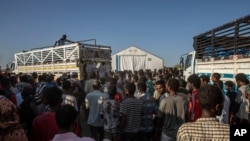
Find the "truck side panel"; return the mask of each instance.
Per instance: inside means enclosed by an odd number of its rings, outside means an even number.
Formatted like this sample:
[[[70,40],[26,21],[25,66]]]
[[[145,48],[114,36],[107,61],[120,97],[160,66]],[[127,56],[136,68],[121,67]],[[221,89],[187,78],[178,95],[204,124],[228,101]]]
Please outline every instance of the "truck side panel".
[[[229,60],[215,60],[211,59],[210,61],[205,61],[199,62],[199,60],[197,60],[196,65],[196,73],[199,75],[207,75],[211,76],[211,74],[216,72],[221,74],[221,80],[225,81],[228,80],[235,81],[235,75],[238,73],[245,73],[250,79],[250,58],[239,58],[241,59],[235,58],[233,58]]]
[[[15,68],[14,72],[16,73],[20,73],[20,72],[29,74],[35,72],[39,74],[46,73],[52,73],[59,76],[64,73],[77,72],[78,74],[80,73],[79,68],[77,64],[79,60],[85,61],[84,60],[99,62],[111,62],[111,48],[112,47],[93,44],[71,43],[73,44],[68,44],[60,46],[46,47],[33,49],[29,51],[25,51],[18,53],[15,54]]]

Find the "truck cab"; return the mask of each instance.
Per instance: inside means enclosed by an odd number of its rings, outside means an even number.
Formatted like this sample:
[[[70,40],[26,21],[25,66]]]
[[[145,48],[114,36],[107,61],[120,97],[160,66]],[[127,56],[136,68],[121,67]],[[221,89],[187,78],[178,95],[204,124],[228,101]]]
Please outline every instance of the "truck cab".
[[[180,62],[181,69],[183,73],[182,76],[183,74],[183,78],[186,82],[187,80],[187,79],[190,75],[195,73],[195,51],[191,51],[191,52],[181,55]]]

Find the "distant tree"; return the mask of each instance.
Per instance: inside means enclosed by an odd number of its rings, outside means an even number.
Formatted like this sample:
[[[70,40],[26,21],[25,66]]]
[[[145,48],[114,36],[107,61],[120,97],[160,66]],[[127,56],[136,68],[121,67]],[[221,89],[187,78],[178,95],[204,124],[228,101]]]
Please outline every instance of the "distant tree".
[[[10,70],[8,63],[6,66],[5,72],[10,73],[11,69]]]
[[[176,64],[172,67],[175,68],[180,69],[180,64]]]
[[[170,67],[164,66],[164,69],[166,69]]]

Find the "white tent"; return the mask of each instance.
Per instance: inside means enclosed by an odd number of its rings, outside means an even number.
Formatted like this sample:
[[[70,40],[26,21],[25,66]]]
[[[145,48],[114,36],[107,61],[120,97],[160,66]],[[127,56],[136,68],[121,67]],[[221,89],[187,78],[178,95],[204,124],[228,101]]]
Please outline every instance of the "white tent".
[[[122,71],[126,70],[130,70],[133,71],[137,70],[137,71],[141,69],[145,70],[150,69],[152,70],[157,69],[162,69],[164,65],[164,63],[163,59],[150,53],[143,50],[139,48],[134,46],[130,46],[130,47],[112,55],[112,70]]]

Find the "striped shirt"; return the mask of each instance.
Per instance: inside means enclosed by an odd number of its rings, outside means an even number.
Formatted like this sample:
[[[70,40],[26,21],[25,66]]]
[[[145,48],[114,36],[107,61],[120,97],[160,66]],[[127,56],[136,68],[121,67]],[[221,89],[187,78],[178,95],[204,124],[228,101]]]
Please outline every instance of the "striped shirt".
[[[36,93],[35,93],[34,97],[36,104],[37,105],[43,104],[42,103],[42,98],[41,100],[42,94],[42,90],[43,92],[44,86],[45,88],[47,83],[42,81],[42,82],[39,83],[36,89]]]
[[[121,104],[120,111],[120,117],[122,114],[126,115],[126,125],[124,131],[124,132],[133,133],[139,132],[141,126],[142,114],[143,106],[143,102],[140,100],[134,97],[132,98],[128,98],[124,100]]]
[[[226,124],[220,123],[218,119],[214,118],[200,118],[195,122],[184,123],[179,129],[177,135],[177,141],[219,141],[229,141],[230,137],[230,129],[229,124]]]

